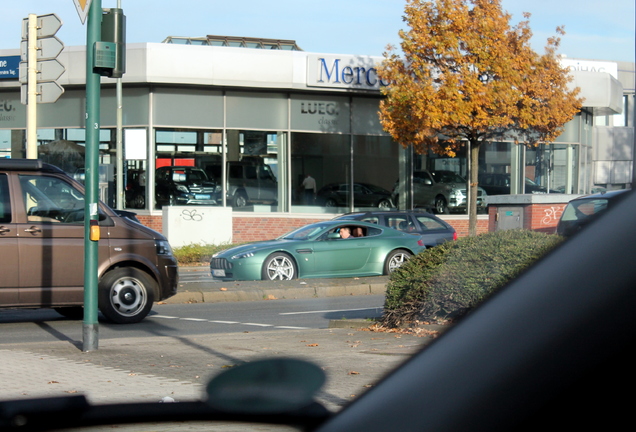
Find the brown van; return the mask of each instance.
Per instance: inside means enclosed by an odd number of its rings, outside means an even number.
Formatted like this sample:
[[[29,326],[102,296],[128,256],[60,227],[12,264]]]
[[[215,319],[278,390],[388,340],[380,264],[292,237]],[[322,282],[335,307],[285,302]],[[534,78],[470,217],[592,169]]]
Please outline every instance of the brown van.
[[[53,308],[65,317],[82,318],[84,274],[84,187],[56,167],[37,160],[15,159],[0,159],[0,258],[0,307]],[[116,323],[132,323],[141,321],[151,310],[153,302],[165,299],[177,293],[178,267],[169,244],[164,236],[126,217],[121,216],[104,204],[99,203],[99,222],[101,233],[98,249],[99,309],[107,320]]]

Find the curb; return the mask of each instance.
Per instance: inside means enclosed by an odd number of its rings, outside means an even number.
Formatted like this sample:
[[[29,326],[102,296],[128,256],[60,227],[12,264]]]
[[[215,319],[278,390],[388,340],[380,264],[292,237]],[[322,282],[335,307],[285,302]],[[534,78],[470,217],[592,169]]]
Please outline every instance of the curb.
[[[274,287],[245,289],[223,288],[216,290],[210,289],[208,284],[202,283],[200,288],[195,286],[200,284],[191,283],[187,290],[177,292],[174,296],[161,302],[167,304],[236,302],[243,301],[254,301],[284,299],[322,298],[327,297],[369,295],[383,295],[386,291],[386,283],[373,283],[354,285],[338,285],[295,287]]]

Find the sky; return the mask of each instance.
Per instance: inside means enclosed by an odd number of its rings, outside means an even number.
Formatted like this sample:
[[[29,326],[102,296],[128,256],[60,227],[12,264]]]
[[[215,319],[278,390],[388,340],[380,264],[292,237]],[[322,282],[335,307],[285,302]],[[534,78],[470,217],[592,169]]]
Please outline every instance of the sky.
[[[405,0],[323,0],[310,2],[302,0],[156,0],[150,1],[120,0],[127,20],[127,43],[161,42],[168,36],[188,36],[193,37],[209,35],[242,36],[295,40],[304,51],[328,54],[343,54],[381,56],[388,44],[399,46],[398,30],[407,28],[402,20]],[[566,33],[562,38],[559,52],[571,58],[634,62],[635,44],[635,0],[614,0],[607,2],[600,0],[502,0],[502,8],[512,14],[512,25],[523,20],[523,12],[531,13],[530,26],[534,34],[533,47],[537,52],[542,53],[548,37],[555,35],[556,26],[564,26]],[[0,18],[0,49],[19,49],[21,36],[21,21],[31,13],[39,15],[54,13],[64,22],[56,36],[67,46],[84,45],[86,40],[86,26],[82,25],[73,0],[13,0],[3,2]],[[117,7],[117,0],[102,0],[102,8]]]

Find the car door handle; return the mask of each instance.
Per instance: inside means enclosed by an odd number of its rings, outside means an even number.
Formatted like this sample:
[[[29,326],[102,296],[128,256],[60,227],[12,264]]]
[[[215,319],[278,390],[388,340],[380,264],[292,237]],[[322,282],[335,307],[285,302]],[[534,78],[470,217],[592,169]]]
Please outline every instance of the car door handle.
[[[11,231],[9,228],[1,227],[0,228],[0,234],[4,234],[7,233]]]
[[[41,233],[42,231],[42,230],[34,226],[33,226],[29,228],[24,230],[26,232],[34,234],[37,233]]]

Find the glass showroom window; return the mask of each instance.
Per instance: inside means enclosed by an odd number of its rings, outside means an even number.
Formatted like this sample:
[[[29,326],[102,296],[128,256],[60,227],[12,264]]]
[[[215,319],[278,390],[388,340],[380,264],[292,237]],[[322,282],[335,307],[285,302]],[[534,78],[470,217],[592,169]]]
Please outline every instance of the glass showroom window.
[[[216,205],[220,199],[218,180],[215,176],[217,167],[222,163],[222,130],[162,129],[158,129],[155,133],[155,208],[159,209],[165,205]]]
[[[291,179],[293,212],[312,211],[308,206],[323,206],[334,212],[342,212],[349,207],[349,197],[348,186],[352,180],[350,135],[305,133],[292,133],[291,142]],[[307,180],[309,175],[312,180]]]
[[[397,207],[397,203],[393,203],[392,192],[399,175],[399,154],[399,145],[388,136],[359,136],[354,136],[353,145],[353,172],[354,184],[353,203],[355,208],[379,208],[386,209]]]
[[[47,163],[57,166],[79,182],[84,183],[85,179],[85,150],[86,138],[85,129],[39,129],[37,133],[38,149],[38,158]],[[115,177],[115,164],[116,160],[114,130],[106,129],[101,129],[99,135],[99,196],[101,200],[111,207],[115,207],[116,190]]]
[[[236,210],[244,211],[249,210],[256,210],[253,206],[269,206],[271,211],[279,202],[279,178],[281,178],[279,170],[279,149],[285,146],[285,132],[267,131],[227,130],[226,179],[224,189],[226,200],[226,205],[231,206]],[[222,177],[222,167],[220,163],[214,166],[214,176],[218,183]]]

